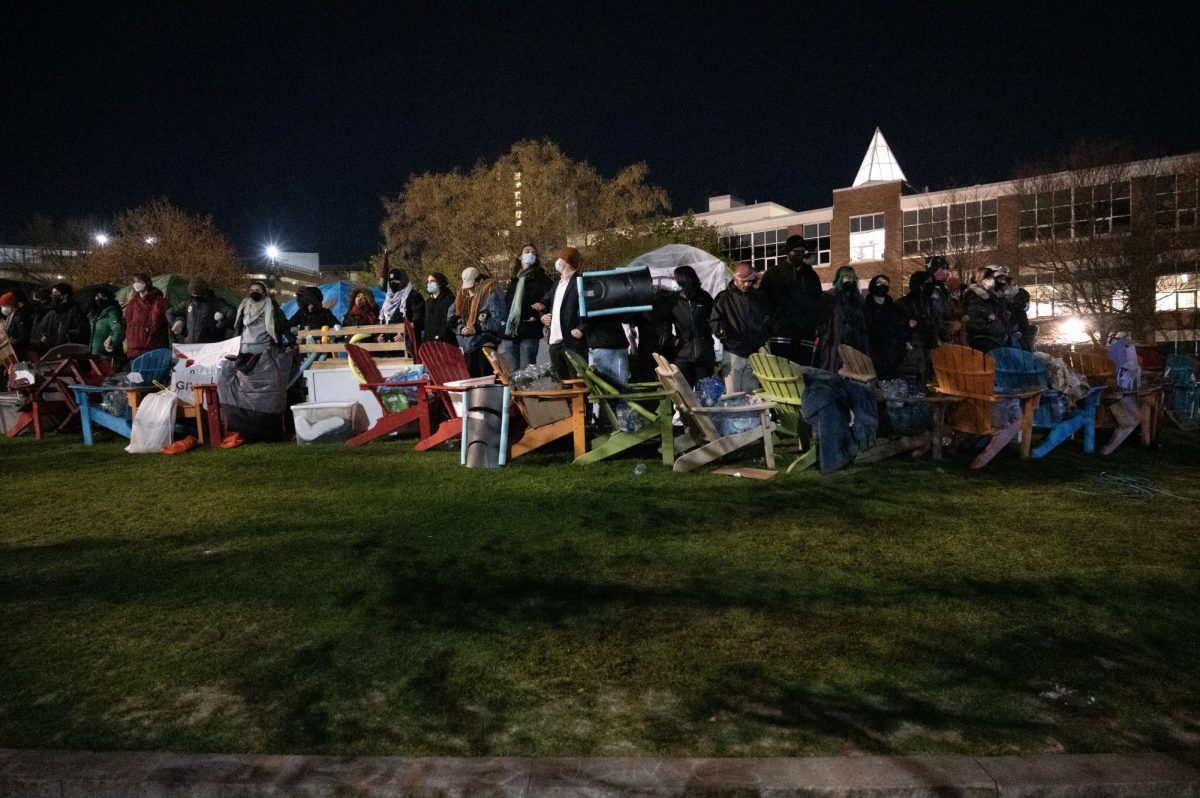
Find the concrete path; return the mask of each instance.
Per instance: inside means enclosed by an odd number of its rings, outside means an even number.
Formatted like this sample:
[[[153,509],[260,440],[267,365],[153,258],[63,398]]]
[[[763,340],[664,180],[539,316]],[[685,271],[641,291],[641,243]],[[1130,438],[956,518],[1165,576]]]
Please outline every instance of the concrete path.
[[[237,796],[371,796],[687,796],[884,796],[1139,796],[1200,796],[1200,753],[1112,755],[1047,755],[1027,757],[834,757],[749,759],[564,758],[438,758],[215,755],[144,752],[96,753],[0,749],[0,798],[92,796],[188,797],[223,798]]]

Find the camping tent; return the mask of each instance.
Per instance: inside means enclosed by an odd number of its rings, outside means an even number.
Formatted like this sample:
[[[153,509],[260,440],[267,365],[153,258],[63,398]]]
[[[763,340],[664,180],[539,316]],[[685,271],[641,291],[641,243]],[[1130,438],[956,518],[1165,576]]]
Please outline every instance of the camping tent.
[[[673,273],[675,268],[686,265],[690,266],[696,271],[703,289],[714,297],[726,288],[729,278],[725,263],[715,256],[698,248],[681,244],[669,244],[639,256],[630,262],[627,267],[648,267],[655,284],[674,287]]]
[[[382,305],[386,296],[385,292],[377,288],[365,286],[346,281],[339,281],[318,286],[322,294],[324,306],[330,309],[339,320],[344,318],[350,307],[349,303],[351,295],[359,288],[366,288],[371,291],[377,305]],[[285,303],[281,307],[286,317],[290,319],[298,308],[297,300],[293,299]],[[417,290],[414,285],[413,291]]]
[[[186,301],[189,297],[188,286],[191,277],[181,274],[169,274],[152,277],[152,285],[162,291],[168,302],[173,306],[180,304]],[[236,308],[241,303],[241,298],[233,291],[223,286],[213,285],[210,286],[216,295]],[[133,292],[131,285],[124,285],[116,291],[116,299],[123,306],[127,304]],[[87,300],[92,300],[88,295]]]

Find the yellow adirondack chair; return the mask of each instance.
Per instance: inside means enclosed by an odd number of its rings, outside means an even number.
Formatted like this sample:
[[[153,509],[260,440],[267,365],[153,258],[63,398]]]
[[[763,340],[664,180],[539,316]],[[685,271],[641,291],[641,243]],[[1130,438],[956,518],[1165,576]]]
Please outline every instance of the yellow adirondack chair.
[[[774,404],[779,421],[777,430],[783,434],[796,438],[801,455],[786,469],[789,473],[797,468],[803,470],[817,463],[817,451],[812,439],[811,429],[801,413],[804,385],[803,374],[798,364],[764,351],[750,355],[751,368],[761,387],[754,392],[758,397]]]

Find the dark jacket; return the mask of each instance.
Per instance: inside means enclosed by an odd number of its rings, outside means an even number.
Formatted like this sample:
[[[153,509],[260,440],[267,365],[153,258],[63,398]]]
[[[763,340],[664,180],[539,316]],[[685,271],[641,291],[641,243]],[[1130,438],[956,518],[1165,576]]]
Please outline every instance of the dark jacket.
[[[835,278],[834,287],[825,293],[828,309],[826,325],[820,339],[817,356],[820,367],[831,372],[836,372],[843,365],[838,349],[839,345],[848,345],[870,356],[870,347],[863,308],[864,300],[862,295],[857,289],[850,291],[843,290],[839,281]]]
[[[90,323],[86,315],[72,297],[50,308],[37,323],[31,336],[30,349],[43,353],[56,346],[71,343],[88,345],[90,337]]]
[[[91,330],[90,351],[93,355],[104,357],[122,356],[122,344],[124,340],[124,327],[120,307],[115,302],[93,313],[90,317]],[[106,339],[110,339],[111,352],[105,349],[103,344]]]
[[[626,319],[620,315],[610,315],[589,318],[585,320],[580,328],[583,333],[589,349],[627,349],[630,343],[621,323]]]
[[[526,275],[520,319],[513,338],[518,339],[540,339],[543,334],[543,326],[540,319],[543,314],[532,307],[535,304],[541,302],[546,293],[553,289],[553,283],[539,264],[517,273],[509,281],[505,291],[506,306],[511,310],[521,273]]]
[[[380,324],[388,323],[401,326],[405,320],[410,321],[419,335],[424,328],[426,321],[426,314],[425,301],[418,289],[414,286],[404,301],[404,316],[394,315],[389,322],[384,322],[382,315],[383,305],[380,306]]]
[[[720,292],[715,299],[710,317],[711,328],[726,350],[741,357],[746,357],[758,351],[766,342],[766,302],[760,291],[754,288],[742,293],[731,280],[724,291]]]
[[[154,286],[150,286],[144,295],[133,294],[124,309],[124,318],[126,334],[126,356],[131,360],[149,351],[169,347],[167,315],[169,305],[162,292]]]
[[[191,296],[185,301],[174,306],[167,311],[168,324],[173,326],[176,321],[183,321],[184,328],[178,340],[185,344],[204,344],[222,341],[228,336],[228,332],[232,327],[236,311],[231,305],[218,297],[210,290],[200,297]],[[213,317],[218,313],[223,316],[219,322]]]
[[[32,305],[27,304],[18,308],[7,318],[0,317],[0,324],[6,331],[18,359],[23,361],[27,356],[31,337],[33,333],[35,318],[34,309]]]
[[[713,298],[701,289],[695,297],[688,298],[681,293],[676,295],[672,310],[672,319],[676,332],[676,348],[674,362],[711,363],[715,361],[715,350],[709,321],[713,307]]]
[[[998,347],[1009,346],[1009,307],[1005,298],[976,284],[967,288],[967,335],[970,346],[985,352]]]
[[[876,301],[876,297],[868,295],[863,309],[870,349],[869,353],[879,378],[884,379],[894,378],[905,352],[905,347],[909,334],[908,324],[897,303],[889,296],[885,296],[882,303]]]
[[[314,310],[310,311],[305,307],[300,307],[287,322],[289,328],[295,330],[319,330],[323,327],[333,328],[341,323],[329,308],[318,305]]]
[[[587,351],[588,346],[586,338],[578,339],[571,335],[571,330],[577,328],[582,330],[577,287],[577,273],[572,275],[567,284],[560,311],[561,315],[560,323],[563,336],[562,345],[566,348],[581,352]],[[545,313],[553,313],[554,305],[554,294],[559,282],[553,282],[548,290],[541,300],[546,309]]]
[[[926,288],[929,278],[925,272],[919,272],[911,275],[909,292],[896,303],[909,329],[906,341],[926,351],[931,351],[937,347],[942,320],[931,300],[931,291]]]
[[[798,269],[785,260],[781,260],[766,271],[759,286],[767,305],[767,330],[769,336],[789,337],[795,340],[812,340],[825,321],[825,310],[820,279],[811,266],[804,264]]]
[[[423,340],[437,340],[457,345],[457,339],[454,333],[454,327],[449,320],[455,309],[455,296],[450,290],[444,289],[436,296],[431,296],[424,301],[424,325],[419,334]]]

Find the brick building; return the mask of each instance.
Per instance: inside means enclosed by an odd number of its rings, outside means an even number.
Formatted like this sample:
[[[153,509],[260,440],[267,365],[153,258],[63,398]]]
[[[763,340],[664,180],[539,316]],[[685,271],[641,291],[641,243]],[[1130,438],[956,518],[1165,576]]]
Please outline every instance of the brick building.
[[[1139,232],[1152,246],[1153,271],[1145,292],[1155,304],[1158,341],[1197,343],[1197,255],[1200,250],[1197,199],[1198,153],[935,191],[915,192],[877,128],[852,186],[833,190],[831,206],[797,212],[771,201],[746,205],[731,194],[710,198],[708,210],[695,217],[720,229],[722,254],[731,261],[747,260],[762,271],[781,259],[786,236],[799,232],[818,250],[817,272],[828,286],[838,265],[851,264],[864,285],[876,273],[891,276],[895,295],[903,294],[910,274],[923,268],[926,255],[945,254],[959,274],[967,279],[975,267],[993,263],[1007,265],[1032,295],[1031,312],[1052,341],[1081,335],[1082,325],[1105,323],[1074,318],[1080,304],[1063,300],[1071,282],[1079,289],[1078,263],[1105,259],[1115,271],[1132,268],[1129,241]],[[1119,287],[1111,316],[1119,316],[1126,304]],[[1070,315],[1075,325],[1062,325]]]

